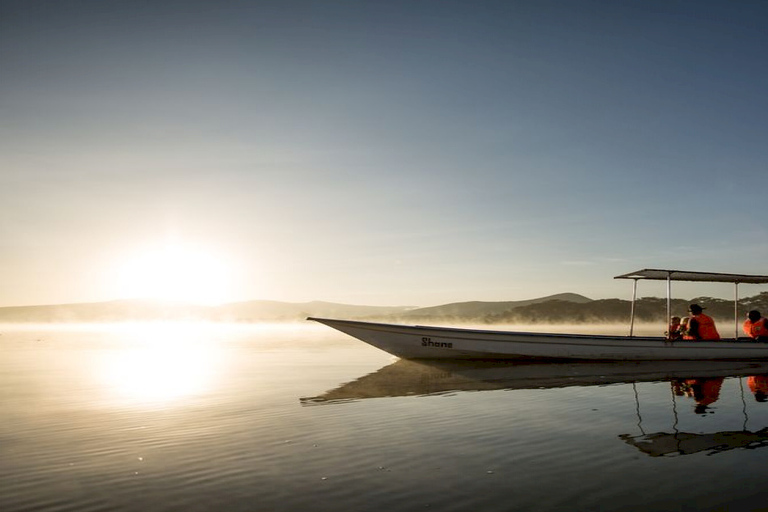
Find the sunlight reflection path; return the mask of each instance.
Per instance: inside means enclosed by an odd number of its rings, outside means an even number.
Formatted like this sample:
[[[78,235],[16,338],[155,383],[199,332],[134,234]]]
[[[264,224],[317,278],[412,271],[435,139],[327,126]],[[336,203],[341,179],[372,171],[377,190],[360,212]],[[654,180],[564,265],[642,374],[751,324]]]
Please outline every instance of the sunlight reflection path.
[[[170,324],[132,325],[123,327],[120,332],[120,348],[109,353],[104,361],[102,379],[109,393],[109,400],[117,405],[121,404],[166,406],[172,403],[179,403],[185,398],[203,394],[212,389],[221,370],[222,347],[207,336],[207,330],[196,324],[168,323]]]

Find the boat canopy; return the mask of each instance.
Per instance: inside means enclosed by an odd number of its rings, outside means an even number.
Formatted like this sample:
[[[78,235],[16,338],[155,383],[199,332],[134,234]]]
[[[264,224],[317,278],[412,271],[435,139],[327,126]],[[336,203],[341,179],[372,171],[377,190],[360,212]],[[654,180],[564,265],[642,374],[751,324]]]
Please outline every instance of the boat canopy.
[[[738,339],[739,335],[738,295],[738,285],[742,283],[757,284],[768,284],[768,276],[758,275],[686,271],[665,269],[643,269],[638,271],[616,276],[615,279],[634,279],[630,325],[630,336],[634,335],[633,330],[637,292],[637,284],[639,280],[661,280],[667,282],[667,319],[671,314],[671,281],[711,282],[734,283],[734,339]]]
[[[768,276],[742,274],[720,273],[687,271],[660,269],[645,269],[617,276],[614,279],[635,279],[683,281],[708,282],[742,283],[759,284],[768,284]]]

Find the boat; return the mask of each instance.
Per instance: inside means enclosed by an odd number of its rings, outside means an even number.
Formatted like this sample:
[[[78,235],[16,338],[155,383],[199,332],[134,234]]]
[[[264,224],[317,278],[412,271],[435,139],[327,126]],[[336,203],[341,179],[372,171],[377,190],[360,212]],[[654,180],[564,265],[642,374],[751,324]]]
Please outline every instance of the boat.
[[[406,359],[539,359],[605,361],[689,361],[768,360],[768,342],[739,337],[738,288],[740,284],[768,284],[768,276],[656,269],[643,269],[638,271],[618,276],[614,279],[630,279],[634,281],[631,307],[629,336],[612,335],[527,332],[397,324],[341,319],[311,317],[307,319],[324,324],[398,357]],[[635,336],[633,332],[637,285],[639,280],[665,280],[667,284],[667,318],[671,317],[671,285],[672,281],[725,282],[735,284],[734,314],[735,326],[733,339],[705,341],[697,340],[673,340],[660,336]]]

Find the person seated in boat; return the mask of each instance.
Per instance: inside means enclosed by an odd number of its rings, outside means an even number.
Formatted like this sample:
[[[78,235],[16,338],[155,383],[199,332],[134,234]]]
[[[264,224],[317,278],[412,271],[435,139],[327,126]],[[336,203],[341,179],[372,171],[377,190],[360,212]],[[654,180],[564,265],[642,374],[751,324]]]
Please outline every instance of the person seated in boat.
[[[682,339],[682,335],[681,328],[682,327],[681,318],[677,316],[673,316],[670,321],[666,335],[667,339],[674,340]]]
[[[744,322],[743,327],[744,332],[750,337],[758,341],[768,341],[768,325],[766,322],[766,318],[762,317],[760,312],[756,310],[753,310],[748,312],[746,321]]]
[[[687,332],[682,339],[691,340],[720,340],[721,338],[716,328],[714,320],[703,312],[704,308],[697,304],[691,304],[688,310],[691,314],[689,319]]]

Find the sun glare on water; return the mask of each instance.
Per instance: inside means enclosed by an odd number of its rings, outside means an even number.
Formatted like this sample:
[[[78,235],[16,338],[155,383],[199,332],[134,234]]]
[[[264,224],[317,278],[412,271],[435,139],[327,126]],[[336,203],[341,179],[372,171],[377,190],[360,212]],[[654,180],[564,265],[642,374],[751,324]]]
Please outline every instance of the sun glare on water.
[[[207,339],[205,330],[196,325],[172,324],[124,326],[121,333],[122,347],[109,355],[101,364],[104,386],[115,403],[123,404],[166,405],[179,402],[187,397],[200,395],[210,391],[214,386],[221,363],[221,354],[216,344]]]
[[[205,305],[219,304],[228,300],[232,289],[232,277],[231,266],[223,258],[203,249],[172,243],[160,247],[145,250],[134,255],[126,260],[119,272],[121,296],[128,298],[135,298],[165,301],[179,301]]]

